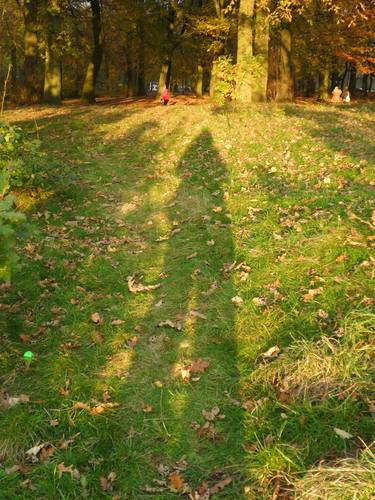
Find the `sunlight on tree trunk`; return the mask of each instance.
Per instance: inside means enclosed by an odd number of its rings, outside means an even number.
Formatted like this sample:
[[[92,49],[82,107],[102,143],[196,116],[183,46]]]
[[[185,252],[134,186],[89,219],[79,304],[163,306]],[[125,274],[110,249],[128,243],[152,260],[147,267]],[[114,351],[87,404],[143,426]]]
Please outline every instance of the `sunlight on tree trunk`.
[[[319,97],[320,99],[324,100],[328,100],[329,96],[330,77],[330,73],[329,69],[324,69],[321,74],[320,76]]]
[[[253,28],[254,0],[240,0],[238,19],[238,31],[237,54],[237,63],[245,73],[238,90],[238,100],[242,102],[251,102],[252,96],[251,59],[253,55]]]
[[[197,68],[197,73],[195,87],[195,91],[196,97],[201,98],[203,95],[203,67],[201,63],[198,63]]]
[[[171,62],[170,58],[166,58],[162,65],[162,67],[160,73],[159,80],[159,84],[158,95],[161,95],[162,91],[165,86],[169,88],[171,73]]]
[[[269,23],[266,10],[258,6],[255,11],[254,28],[254,54],[260,62],[261,66],[261,74],[257,75],[257,79],[253,79],[252,86],[252,102],[262,102],[266,101],[267,91],[268,60],[269,29]]]

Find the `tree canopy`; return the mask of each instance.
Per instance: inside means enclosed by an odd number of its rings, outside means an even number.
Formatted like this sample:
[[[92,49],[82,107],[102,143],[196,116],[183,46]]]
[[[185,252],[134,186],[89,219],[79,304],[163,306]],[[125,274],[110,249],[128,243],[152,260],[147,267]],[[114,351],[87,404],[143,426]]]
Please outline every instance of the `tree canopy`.
[[[207,0],[0,0],[0,80],[4,80],[11,66],[9,98],[20,103],[48,102],[58,104],[62,98],[78,97],[91,104],[97,95],[141,96],[150,91],[161,91],[164,86],[195,92],[198,97],[207,92],[213,95],[221,88],[225,98],[236,98],[242,101],[291,100],[295,94],[325,96],[335,85],[348,86],[356,92],[358,74],[362,75],[361,91],[371,90],[375,66],[375,4],[369,0]],[[224,86],[225,78],[231,82]]]

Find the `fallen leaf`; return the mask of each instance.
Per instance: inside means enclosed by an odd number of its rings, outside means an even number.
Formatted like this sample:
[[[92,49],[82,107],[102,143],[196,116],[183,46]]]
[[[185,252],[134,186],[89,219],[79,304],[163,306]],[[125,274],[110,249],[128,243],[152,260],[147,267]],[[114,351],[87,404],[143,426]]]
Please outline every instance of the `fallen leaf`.
[[[208,318],[203,314],[196,310],[191,310],[190,312],[190,316],[199,318],[205,320]]]
[[[11,408],[18,404],[23,403],[27,403],[30,401],[30,397],[28,395],[22,394],[18,396],[7,396],[3,399],[0,402],[0,407],[2,407],[6,409]]]
[[[182,329],[182,324],[180,321],[176,321],[166,320],[158,323],[158,327],[169,327],[176,330],[181,331]]]
[[[274,358],[278,356],[280,352],[280,348],[278,346],[274,346],[270,348],[266,351],[267,352],[262,353],[262,357],[266,359]]]
[[[350,439],[354,437],[354,436],[347,432],[339,428],[334,428],[335,433],[340,437],[344,439]]]
[[[63,464],[65,463],[60,463],[59,465],[58,463],[57,469],[59,477],[61,478],[64,473],[69,473],[73,479],[80,479],[80,474],[78,470],[78,469],[73,468],[73,465],[71,465],[67,467]]]
[[[196,257],[197,257],[198,253],[196,252],[193,253],[186,257],[187,260],[190,260]]]
[[[25,334],[20,334],[19,336],[21,341],[25,344],[28,344],[30,341],[30,336]]]
[[[134,276],[129,276],[127,279],[128,288],[130,292],[135,294],[138,293],[151,291],[156,289],[160,287],[161,286],[160,284],[152,285],[144,285],[140,283],[136,283]]]
[[[84,409],[90,411],[91,408],[85,403],[81,402],[77,402],[73,405],[72,409],[75,410]]]
[[[223,479],[210,488],[209,491],[210,495],[213,495],[219,492],[231,483],[232,483],[234,477],[230,476],[224,479]]]
[[[106,403],[102,403],[93,407],[90,411],[91,414],[100,414],[104,412],[107,409],[118,407],[120,405],[117,403],[113,403],[110,402]]]
[[[142,409],[144,413],[151,413],[153,410],[152,406],[147,404],[144,404]]]
[[[263,297],[254,297],[252,300],[252,301],[254,305],[259,307],[266,306],[267,304],[267,300]]]
[[[49,421],[49,423],[52,427],[56,427],[60,424],[59,420],[55,419],[53,419]]]
[[[91,315],[91,318],[94,323],[101,326],[104,322],[103,318],[96,312]]]
[[[202,373],[209,367],[210,363],[200,358],[197,360],[192,362],[190,366],[189,367],[190,372],[195,373]]]
[[[174,473],[169,476],[170,489],[175,492],[182,492],[184,489],[184,484],[182,479],[178,473]]]
[[[91,338],[95,344],[102,344],[103,342],[103,338],[101,334],[97,331],[93,331],[91,334]]]
[[[218,406],[214,406],[211,410],[203,410],[202,413],[203,417],[208,421],[214,421],[219,414],[220,412],[220,410]]]
[[[115,472],[111,472],[106,478],[102,476],[100,476],[100,483],[102,491],[112,491],[113,487],[113,483],[116,478],[116,474]]]
[[[119,319],[114,319],[111,321],[111,325],[114,326],[118,326],[124,324],[124,321]]]
[[[323,288],[321,287],[320,287],[316,289],[310,289],[307,294],[303,295],[303,298],[304,302],[308,302],[312,301],[315,297],[315,296],[320,294],[323,292]]]
[[[236,296],[231,299],[231,302],[238,307],[242,306],[244,302],[242,298],[240,296]]]
[[[207,246],[213,246],[215,245],[215,241],[213,240],[209,240],[206,242]]]
[[[128,348],[132,348],[135,347],[138,341],[138,337],[136,336],[134,336],[126,342],[128,343],[126,344]]]

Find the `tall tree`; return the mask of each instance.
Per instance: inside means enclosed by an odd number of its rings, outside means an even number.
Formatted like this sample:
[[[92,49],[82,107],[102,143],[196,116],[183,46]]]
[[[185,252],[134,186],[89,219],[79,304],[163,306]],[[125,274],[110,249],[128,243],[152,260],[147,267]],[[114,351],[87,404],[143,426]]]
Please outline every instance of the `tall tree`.
[[[41,5],[41,0],[23,0],[23,11],[25,31],[24,32],[24,50],[23,81],[21,95],[21,101],[25,103],[33,103],[38,102],[41,96],[41,82],[39,68],[38,38],[39,34],[39,16]]]
[[[57,104],[61,103],[62,93],[61,56],[61,50],[58,44],[58,37],[60,32],[62,19],[61,6],[59,0],[48,0],[46,5],[44,14],[45,36],[45,70],[44,89],[43,102],[51,104]]]
[[[101,0],[90,0],[92,16],[93,45],[92,58],[88,66],[82,92],[82,101],[88,103],[95,103],[95,96],[96,84],[102,61],[103,53],[103,33],[102,28],[101,5]]]
[[[240,68],[243,75],[238,90],[238,99],[243,102],[251,102],[252,95],[251,67],[253,52],[253,27],[254,5],[254,0],[240,0],[238,15],[238,30],[237,53],[237,63]]]

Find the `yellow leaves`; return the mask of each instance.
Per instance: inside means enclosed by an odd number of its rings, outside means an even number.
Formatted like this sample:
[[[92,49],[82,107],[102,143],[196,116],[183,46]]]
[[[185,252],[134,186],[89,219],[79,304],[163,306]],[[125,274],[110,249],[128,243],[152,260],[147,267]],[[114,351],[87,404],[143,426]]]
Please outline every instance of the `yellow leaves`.
[[[118,403],[104,402],[91,407],[87,404],[82,402],[77,402],[73,405],[72,410],[83,410],[87,411],[92,414],[95,415],[103,413],[105,410],[115,408],[119,406]]]

